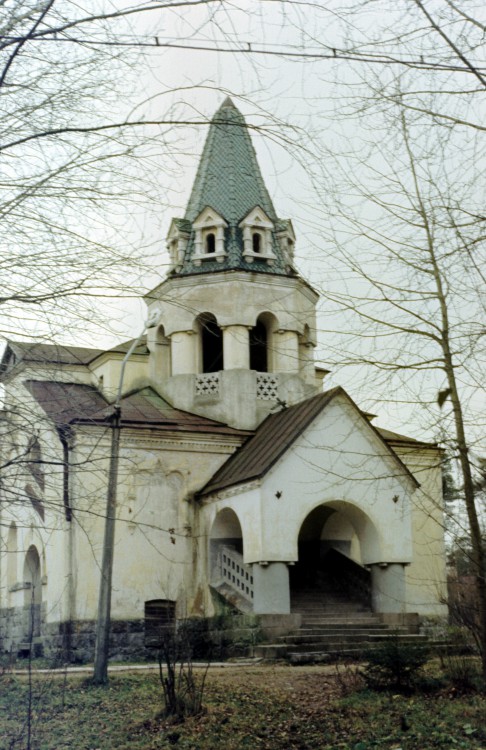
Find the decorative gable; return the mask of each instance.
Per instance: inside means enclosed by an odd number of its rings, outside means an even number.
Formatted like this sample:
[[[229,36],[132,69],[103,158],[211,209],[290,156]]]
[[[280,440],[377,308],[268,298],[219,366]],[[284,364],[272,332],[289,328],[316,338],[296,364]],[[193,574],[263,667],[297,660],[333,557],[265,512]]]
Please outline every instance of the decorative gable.
[[[171,270],[179,271],[183,263],[188,241],[190,234],[190,223],[183,219],[173,219],[171,223],[167,237],[167,248],[169,252],[171,264]]]
[[[227,255],[225,247],[225,238],[224,233],[228,223],[218,213],[208,206],[201,212],[193,223],[193,227],[195,231],[194,250],[192,257],[195,265],[200,266],[203,260],[216,260],[221,263]]]
[[[296,237],[291,220],[280,220],[277,229],[277,238],[281,249],[284,262],[290,266],[293,266]]]
[[[247,215],[239,225],[243,233],[243,257],[245,261],[251,263],[255,260],[265,260],[271,266],[276,258],[272,248],[272,233],[274,229],[274,224],[258,205]]]

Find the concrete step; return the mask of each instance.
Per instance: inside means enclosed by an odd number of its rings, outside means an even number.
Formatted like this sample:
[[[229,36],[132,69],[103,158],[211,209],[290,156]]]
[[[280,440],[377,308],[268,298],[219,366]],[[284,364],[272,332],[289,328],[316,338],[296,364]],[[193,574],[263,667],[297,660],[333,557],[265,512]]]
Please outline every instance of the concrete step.
[[[285,658],[292,665],[308,664],[329,663],[339,662],[341,660],[351,660],[359,662],[366,658],[366,648],[354,648],[344,649],[332,652],[317,651],[313,652],[288,652]]]
[[[377,627],[382,627],[382,623],[378,620],[374,620],[370,618],[345,618],[347,619],[340,618],[309,617],[301,619],[302,627],[308,628],[325,627],[347,629],[360,628],[360,629],[368,627],[372,628]]]
[[[308,633],[300,633],[291,635],[281,636],[277,639],[277,643],[300,644],[306,644],[310,642],[317,643],[340,642],[344,643],[351,642],[359,642],[382,638],[385,639],[390,636],[385,629],[373,631],[367,630],[350,630],[345,632],[339,631],[312,631]]]
[[[255,656],[268,660],[281,659],[286,659],[292,663],[306,663],[322,661],[331,661],[338,657],[350,657],[361,658],[365,657],[367,651],[391,638],[396,638],[395,634],[384,634],[354,641],[330,640],[324,643],[320,640],[297,643],[284,643],[262,644],[256,647]],[[428,643],[427,636],[406,634],[399,636],[400,642],[420,645]],[[434,648],[441,645],[433,643]]]
[[[369,642],[356,647],[348,647],[344,646],[340,648],[325,650],[322,649],[298,651],[290,649],[284,657],[281,654],[280,658],[285,658],[289,663],[294,665],[318,663],[328,662],[332,663],[341,660],[353,660],[355,661],[366,660],[367,651],[377,645]],[[424,636],[424,642],[427,643],[434,652],[440,652],[447,648],[449,644],[445,641],[434,640],[430,641]]]
[[[309,605],[303,606],[291,606],[291,612],[308,613],[319,613],[321,612],[329,614],[337,613],[354,613],[359,614],[366,613],[370,613],[370,609],[365,607],[359,607],[345,603],[341,605],[332,604],[328,605],[326,604],[310,606]]]
[[[387,631],[388,629],[386,625],[382,623],[360,624],[356,623],[343,625],[339,624],[330,624],[324,623],[321,625],[313,625],[309,627],[305,626],[301,627],[298,632],[292,633],[288,635],[301,635],[308,636],[333,633],[337,635],[345,635],[356,632],[362,633],[363,632]],[[398,632],[408,632],[407,628],[400,628]]]
[[[316,611],[306,612],[300,611],[301,617],[319,618],[325,621],[333,622],[334,621],[344,622],[365,621],[377,621],[381,622],[381,620],[378,616],[374,615],[368,611],[356,612]]]

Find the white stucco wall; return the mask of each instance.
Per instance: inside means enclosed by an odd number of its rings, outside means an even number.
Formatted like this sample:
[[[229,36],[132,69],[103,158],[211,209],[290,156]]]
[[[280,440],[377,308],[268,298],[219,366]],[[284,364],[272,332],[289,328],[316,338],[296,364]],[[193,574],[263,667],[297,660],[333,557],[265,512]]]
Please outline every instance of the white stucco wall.
[[[119,386],[124,355],[118,354],[107,353],[95,361],[90,367],[92,375],[92,382],[103,394],[109,401],[113,401],[117,394]],[[145,384],[149,376],[149,360],[148,355],[140,355],[132,354],[130,358],[126,363],[124,372],[122,393],[125,393],[141,385]]]
[[[177,331],[195,330],[194,325],[198,314],[202,312],[214,313],[221,327],[235,325],[253,327],[260,313],[271,312],[276,316],[281,329],[303,333],[306,324],[309,328],[308,342],[315,343],[315,306],[317,299],[317,294],[299,278],[243,272],[223,272],[218,274],[170,279],[151,292],[149,303],[149,314],[156,311],[160,313],[166,336],[170,336]]]
[[[406,576],[408,597],[415,611],[419,613],[434,614],[443,617],[447,614],[446,602],[447,598],[445,531],[443,507],[441,465],[441,451],[433,448],[422,448],[411,445],[395,444],[395,450],[421,483],[420,489],[413,495],[412,506],[413,553],[411,565],[406,568]]]
[[[42,410],[22,385],[17,383],[16,389],[9,388],[7,403],[14,405],[16,411],[9,414],[3,427],[4,437],[2,441],[3,460],[16,457],[17,461],[3,471],[3,492],[1,500],[0,538],[0,608],[22,607],[29,602],[29,591],[23,587],[25,575],[24,568],[25,557],[31,545],[35,546],[40,558],[42,599],[46,622],[67,620],[69,611],[69,579],[66,552],[66,530],[68,526],[63,505],[63,455],[62,446],[57,433]],[[38,443],[41,459],[44,463],[37,466],[43,476],[40,482],[29,468],[27,445],[35,437]],[[6,580],[9,566],[7,549],[8,531],[13,522],[17,527],[17,550],[11,580]],[[42,506],[44,518],[36,511],[28,496],[30,491]],[[14,396],[19,397],[21,401],[15,401]]]
[[[412,497],[417,487],[406,471],[391,455],[375,432],[346,397],[342,396],[333,400],[269,471],[259,484],[236,494],[236,487],[225,497],[215,500],[208,509],[208,533],[216,513],[224,507],[230,507],[237,513],[243,530],[245,563],[263,560],[294,561],[298,559],[297,541],[300,529],[307,515],[315,508],[324,504],[344,513],[359,536],[363,563],[367,565],[379,562],[409,563],[412,559]]]
[[[118,511],[116,529],[112,600],[112,619],[134,619],[143,617],[144,602],[151,599],[178,599],[178,614],[183,617],[188,613],[197,594],[197,583],[193,575],[193,543],[197,534],[192,496],[226,459],[236,446],[232,440],[222,441],[208,435],[197,441],[190,438],[186,440],[179,434],[151,435],[125,431],[121,451],[118,491]],[[73,485],[77,506],[75,514],[78,518],[75,535],[76,580],[76,619],[91,619],[96,616],[106,497],[106,484],[110,446],[109,435],[88,428],[79,432],[75,453],[78,464]]]

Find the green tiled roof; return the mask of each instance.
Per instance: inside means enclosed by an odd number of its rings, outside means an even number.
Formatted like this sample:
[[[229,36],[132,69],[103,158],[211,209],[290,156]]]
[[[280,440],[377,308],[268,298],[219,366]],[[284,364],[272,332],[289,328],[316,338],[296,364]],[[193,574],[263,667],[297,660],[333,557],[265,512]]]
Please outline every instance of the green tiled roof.
[[[184,224],[190,226],[206,207],[210,207],[224,218],[228,226],[225,230],[225,248],[228,256],[221,263],[207,259],[198,267],[191,260],[194,249],[194,230],[190,235],[183,265],[174,275],[181,275],[239,269],[255,272],[294,275],[294,271],[285,266],[280,248],[274,232],[272,239],[272,249],[276,258],[271,266],[264,260],[255,259],[251,264],[244,260],[242,231],[238,224],[256,207],[260,207],[280,231],[286,223],[278,218],[262,177],[245,119],[228,97],[215,114],[210,124],[209,130],[184,218]]]
[[[185,218],[193,222],[206,206],[210,206],[232,224],[238,223],[256,206],[260,206],[267,214],[271,220],[276,221],[275,210],[262,178],[250,136],[244,118],[229,98],[227,98],[212,119],[190,198],[186,210]]]

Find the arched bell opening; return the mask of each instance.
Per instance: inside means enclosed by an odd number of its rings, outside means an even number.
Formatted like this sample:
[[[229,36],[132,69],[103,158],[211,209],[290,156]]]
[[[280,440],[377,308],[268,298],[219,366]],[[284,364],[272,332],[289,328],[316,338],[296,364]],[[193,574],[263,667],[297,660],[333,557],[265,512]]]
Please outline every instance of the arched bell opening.
[[[223,350],[223,333],[217,322],[216,317],[211,313],[204,313],[199,315],[197,321],[200,333],[200,363],[199,372],[206,373],[218,372],[224,369]]]
[[[24,562],[23,574],[24,590],[24,611],[25,615],[24,626],[24,636],[29,643],[34,638],[40,636],[41,622],[42,588],[41,565],[39,554],[35,545],[31,545],[28,550]]]
[[[366,514],[350,504],[341,502],[336,504],[319,506],[309,513],[302,523],[298,538],[298,560],[290,570],[290,581],[292,602],[296,605],[309,596],[326,604],[330,609],[334,606],[352,609],[371,608],[371,575],[363,564],[363,547],[369,543],[370,536],[374,536],[371,523]]]
[[[277,326],[277,322],[275,316],[267,312],[259,315],[255,326],[250,329],[249,335],[250,357],[250,369],[259,372],[273,372],[274,368],[273,353],[273,336]]]

